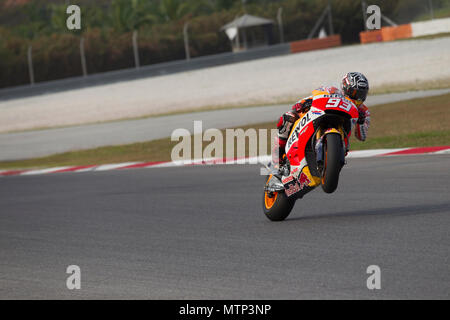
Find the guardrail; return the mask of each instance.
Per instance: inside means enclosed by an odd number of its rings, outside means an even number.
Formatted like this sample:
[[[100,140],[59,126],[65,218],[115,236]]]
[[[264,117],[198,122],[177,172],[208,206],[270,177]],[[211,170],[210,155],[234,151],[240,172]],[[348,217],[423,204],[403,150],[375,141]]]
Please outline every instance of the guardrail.
[[[117,82],[176,73],[223,65],[257,59],[287,54],[291,53],[291,47],[289,43],[285,43],[238,52],[230,52],[200,57],[192,58],[188,60],[181,60],[144,66],[137,68],[132,68],[89,75],[37,83],[33,85],[26,85],[0,89],[0,100],[6,100],[21,97],[27,97],[51,92],[55,92],[74,89]]]
[[[291,42],[291,53],[295,53],[307,51],[316,50],[334,47],[341,45],[341,35],[333,35],[328,37],[322,38],[310,39]]]

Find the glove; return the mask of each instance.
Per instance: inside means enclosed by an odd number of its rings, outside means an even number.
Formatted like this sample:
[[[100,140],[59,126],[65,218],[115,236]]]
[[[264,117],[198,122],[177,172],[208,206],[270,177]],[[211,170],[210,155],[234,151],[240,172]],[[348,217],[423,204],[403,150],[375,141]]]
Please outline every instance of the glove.
[[[359,110],[359,116],[357,122],[357,123],[361,125],[364,124],[366,117],[366,115],[364,110]]]
[[[311,108],[312,104],[312,99],[307,99],[303,104],[301,110],[302,112],[306,112],[307,111]]]
[[[292,108],[295,112],[299,113],[303,113],[309,110],[312,104],[312,99],[307,99],[301,102],[296,103]]]

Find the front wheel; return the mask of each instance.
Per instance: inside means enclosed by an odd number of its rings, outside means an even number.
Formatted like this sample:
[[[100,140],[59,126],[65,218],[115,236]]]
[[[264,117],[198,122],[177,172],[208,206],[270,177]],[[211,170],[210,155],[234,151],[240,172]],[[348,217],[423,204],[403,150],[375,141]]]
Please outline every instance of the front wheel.
[[[338,185],[340,171],[342,167],[342,153],[343,151],[341,137],[338,133],[330,133],[326,135],[326,140],[324,154],[324,164],[322,176],[322,189],[327,193],[331,193],[335,191]]]
[[[264,213],[269,220],[274,221],[281,221],[287,218],[291,211],[295,203],[295,199],[289,199],[283,191],[277,192],[271,192],[265,191],[263,195],[262,204]],[[270,176],[266,183],[267,184],[271,177]]]

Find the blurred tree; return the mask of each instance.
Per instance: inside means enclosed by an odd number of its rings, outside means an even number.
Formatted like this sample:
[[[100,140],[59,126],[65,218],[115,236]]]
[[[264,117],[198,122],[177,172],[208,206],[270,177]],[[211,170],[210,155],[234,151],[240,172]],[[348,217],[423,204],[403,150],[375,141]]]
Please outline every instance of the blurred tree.
[[[137,29],[144,24],[150,24],[159,20],[158,19],[157,15],[151,13],[155,7],[155,2],[146,0],[113,0],[112,2],[110,14],[110,21],[113,28],[119,32],[128,32]]]
[[[220,27],[244,12],[244,2],[239,0],[77,0],[76,4],[80,5],[82,18],[82,31],[85,41],[88,70],[93,73],[133,67],[133,54],[131,42],[131,31],[139,29],[139,49],[142,65],[181,59],[185,56],[183,43],[182,24],[189,19],[190,46],[192,57],[231,51],[230,42],[225,33],[220,31]],[[25,83],[29,81],[26,59],[28,44],[33,43],[33,61],[36,67],[36,81],[48,80],[81,74],[77,32],[67,30],[66,23],[67,15],[65,11],[68,1],[64,0],[29,0],[20,3],[14,0],[0,0],[0,87]],[[278,8],[283,7],[283,21],[284,37],[286,41],[305,39],[328,3],[328,0],[245,0],[245,11],[250,14],[276,20]],[[359,32],[364,29],[361,0],[331,0],[334,31],[341,35],[344,43],[359,43]],[[367,3],[379,5],[383,14],[399,24],[406,23],[419,19],[426,20],[430,19],[429,0],[366,0]],[[450,0],[432,0],[435,18],[450,16]],[[279,37],[278,32],[274,32],[275,41]],[[7,2],[12,5],[3,6]]]
[[[18,29],[21,34],[26,38],[33,39],[39,35],[45,33],[49,31],[49,23],[51,16],[51,12],[50,8],[40,5],[36,2],[31,2],[24,5],[22,9],[28,19],[28,23],[20,25]]]
[[[189,15],[193,16],[201,14],[208,14],[214,12],[214,4],[207,0],[160,0],[160,13],[166,20],[175,21],[179,20]]]
[[[236,5],[240,5],[241,1],[242,0],[212,0],[212,4],[215,8],[217,10],[228,10],[232,8],[232,7]]]
[[[67,7],[64,5],[59,5],[53,4],[55,5],[51,5],[51,23],[52,29],[56,32],[62,32],[67,30],[66,21],[67,17],[66,10]]]
[[[108,11],[109,7],[104,5],[103,6],[90,4],[90,5],[83,6],[84,10],[82,10],[82,30],[86,29],[98,27],[99,28],[107,26],[109,27],[108,18]]]

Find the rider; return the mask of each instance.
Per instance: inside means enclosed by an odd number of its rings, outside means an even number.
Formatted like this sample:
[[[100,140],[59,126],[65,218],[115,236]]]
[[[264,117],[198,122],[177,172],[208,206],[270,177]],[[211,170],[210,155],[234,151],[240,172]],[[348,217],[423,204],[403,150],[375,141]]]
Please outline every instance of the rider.
[[[358,107],[359,115],[355,129],[355,135],[359,141],[366,141],[367,133],[370,123],[370,114],[368,109],[363,103],[366,99],[369,88],[369,84],[367,79],[362,73],[356,72],[348,72],[343,78],[341,84],[341,90],[335,87],[321,87],[312,92],[318,92],[341,95],[354,103]],[[299,118],[301,114],[307,112],[312,105],[313,96],[309,96],[299,101],[293,105],[292,110],[287,112],[281,116],[277,125],[278,135],[275,141],[275,147],[272,153],[272,163],[277,167],[283,163],[283,158],[285,154],[285,149],[286,143],[293,125]]]

